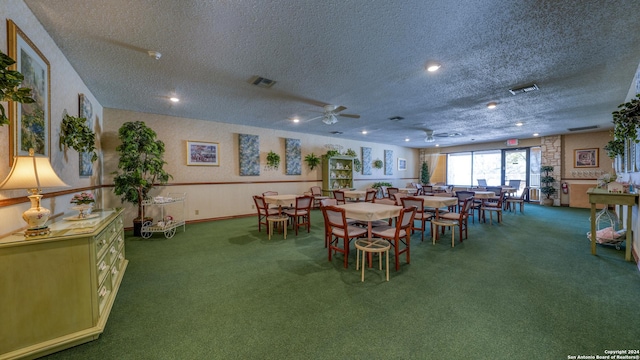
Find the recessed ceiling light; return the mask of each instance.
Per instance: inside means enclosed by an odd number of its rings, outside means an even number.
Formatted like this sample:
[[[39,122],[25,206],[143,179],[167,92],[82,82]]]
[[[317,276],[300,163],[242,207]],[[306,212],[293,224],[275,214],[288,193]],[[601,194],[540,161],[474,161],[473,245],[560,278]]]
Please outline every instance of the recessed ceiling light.
[[[411,140],[409,138],[405,138],[405,142],[409,142]]]
[[[427,71],[432,72],[438,71],[441,66],[441,65],[436,63],[432,63],[427,65]]]
[[[180,99],[176,97],[171,97],[169,100],[172,102],[176,103],[180,101]]]
[[[434,146],[439,147],[439,144],[437,144]]]
[[[298,123],[300,120],[298,118],[294,118],[292,121],[295,123]]]
[[[514,125],[518,126],[523,126],[523,123],[521,122],[519,122]]]
[[[540,135],[538,133],[534,133],[533,136],[536,137]]]
[[[368,131],[364,130],[363,129],[362,134],[367,134],[367,132]]]
[[[487,104],[487,108],[492,109],[496,108],[497,107],[497,103],[495,102],[490,102]]]

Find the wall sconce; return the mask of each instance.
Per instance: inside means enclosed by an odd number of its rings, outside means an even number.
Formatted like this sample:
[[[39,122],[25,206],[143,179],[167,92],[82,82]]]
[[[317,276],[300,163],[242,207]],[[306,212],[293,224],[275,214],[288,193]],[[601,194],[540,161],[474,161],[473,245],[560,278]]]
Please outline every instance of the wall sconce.
[[[46,224],[51,214],[50,210],[40,206],[40,201],[42,197],[41,192],[43,188],[64,187],[70,187],[57,176],[50,163],[48,157],[38,157],[34,156],[34,151],[30,148],[28,156],[18,156],[14,157],[13,165],[8,176],[0,185],[0,190],[4,190],[27,189],[31,204],[31,208],[24,212],[22,216],[29,226],[25,232],[25,237],[49,234],[50,230]]]

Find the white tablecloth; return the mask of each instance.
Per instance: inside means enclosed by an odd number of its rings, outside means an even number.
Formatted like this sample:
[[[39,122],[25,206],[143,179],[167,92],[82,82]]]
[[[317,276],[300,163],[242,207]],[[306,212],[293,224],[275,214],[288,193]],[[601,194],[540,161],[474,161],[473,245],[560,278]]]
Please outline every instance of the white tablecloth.
[[[415,193],[418,190],[415,188],[400,188],[397,190],[401,193],[404,193],[411,194]]]
[[[269,195],[264,197],[265,202],[271,204],[273,204],[281,206],[286,206],[295,205],[296,199],[299,195],[290,195],[286,194],[288,195]]]
[[[354,190],[356,191],[344,191],[344,194],[346,198],[353,198],[357,199],[360,198],[364,198],[366,194],[366,191],[360,191]]]
[[[474,197],[477,199],[492,199],[496,196],[494,192],[490,191],[474,191],[475,193]]]
[[[435,196],[415,196],[418,198],[424,199],[424,203],[426,207],[431,207],[436,208],[446,207],[450,206],[457,205],[459,199],[455,197]]]
[[[402,208],[401,206],[373,203],[359,202],[357,203],[350,203],[338,205],[337,206],[345,209],[345,217],[353,219],[368,222],[368,237],[371,238],[371,232],[372,230],[371,221],[386,219],[396,217],[398,217]]]

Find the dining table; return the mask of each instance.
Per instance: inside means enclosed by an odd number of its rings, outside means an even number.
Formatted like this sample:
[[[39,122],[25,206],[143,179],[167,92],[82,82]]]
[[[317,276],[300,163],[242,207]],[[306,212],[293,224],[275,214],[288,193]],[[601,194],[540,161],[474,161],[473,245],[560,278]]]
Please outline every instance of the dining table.
[[[360,198],[364,198],[366,195],[366,191],[360,190],[345,190],[344,193],[345,197],[347,198],[359,200]]]
[[[283,214],[282,213],[282,206],[290,207],[288,206],[294,206],[296,199],[300,195],[288,194],[283,194],[281,195],[270,195],[264,196],[264,201],[269,204],[278,205],[279,215]]]
[[[413,196],[424,200],[425,207],[435,208],[435,214],[436,218],[439,218],[439,209],[445,207],[454,206],[458,204],[458,197],[436,196],[426,196],[420,195],[422,196]]]
[[[417,192],[418,189],[416,188],[400,188],[397,190],[401,193],[409,194],[413,194]]]
[[[494,199],[496,198],[496,194],[492,191],[475,191],[474,198],[482,201],[482,206],[489,199]],[[479,208],[478,213],[478,219],[480,222],[481,218],[482,212]]]

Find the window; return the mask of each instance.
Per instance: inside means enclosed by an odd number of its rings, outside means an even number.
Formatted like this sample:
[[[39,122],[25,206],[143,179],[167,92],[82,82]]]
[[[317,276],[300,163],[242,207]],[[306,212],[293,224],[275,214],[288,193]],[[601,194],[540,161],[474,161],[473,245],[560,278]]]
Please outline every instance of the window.
[[[464,186],[470,186],[472,179],[472,152],[467,152],[465,153],[455,153],[447,155],[447,184],[454,184]]]
[[[503,183],[501,181],[502,175],[501,171],[502,157],[502,150],[492,150],[490,151],[485,151],[473,152],[473,174],[472,185],[474,186],[478,185],[477,179],[486,179],[487,185],[492,186],[499,186]]]

